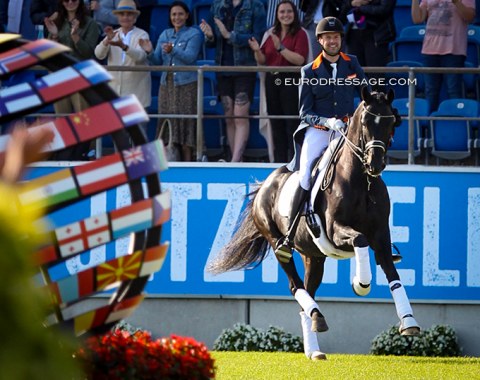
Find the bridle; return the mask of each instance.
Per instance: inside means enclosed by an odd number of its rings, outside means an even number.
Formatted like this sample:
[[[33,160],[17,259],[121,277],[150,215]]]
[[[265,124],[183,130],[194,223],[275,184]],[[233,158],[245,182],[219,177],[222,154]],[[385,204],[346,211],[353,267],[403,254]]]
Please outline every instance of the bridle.
[[[381,149],[384,155],[386,153],[387,147],[383,141],[374,139],[367,142],[365,140],[363,129],[367,127],[363,121],[363,113],[361,119],[362,131],[360,141],[360,147],[348,139],[347,135],[342,131],[338,132],[344,137],[346,144],[352,152],[360,161],[365,169],[367,168],[367,154],[370,150],[375,149]],[[370,111],[364,104],[362,111],[375,117],[374,122],[376,124],[380,123],[381,119],[390,118],[396,119],[396,117],[393,113],[390,115],[384,115]],[[366,170],[367,175],[371,177],[378,177],[371,174]]]

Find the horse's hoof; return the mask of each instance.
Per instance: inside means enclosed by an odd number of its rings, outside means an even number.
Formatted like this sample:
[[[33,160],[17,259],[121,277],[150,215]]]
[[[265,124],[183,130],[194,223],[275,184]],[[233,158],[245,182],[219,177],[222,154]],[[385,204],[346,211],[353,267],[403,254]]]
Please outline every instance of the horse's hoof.
[[[394,264],[397,264],[401,262],[403,257],[400,255],[392,255],[392,257]]]
[[[315,351],[310,354],[309,359],[314,361],[319,360],[326,360],[327,358],[326,354],[322,352],[318,351]]]
[[[324,332],[329,330],[328,326],[324,317],[314,313],[312,316],[312,320],[311,331],[316,332]]]
[[[400,334],[403,336],[416,336],[420,335],[420,331],[421,331],[419,327],[410,327],[401,331]]]
[[[353,277],[352,288],[354,292],[357,296],[365,296],[369,294],[371,289],[371,284],[366,285],[359,282],[358,278],[355,275],[354,279]]]

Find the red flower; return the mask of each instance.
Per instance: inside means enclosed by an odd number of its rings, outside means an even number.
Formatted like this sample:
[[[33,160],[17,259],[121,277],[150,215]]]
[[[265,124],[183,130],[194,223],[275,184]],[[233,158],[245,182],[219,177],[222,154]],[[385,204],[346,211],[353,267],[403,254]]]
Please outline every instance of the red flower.
[[[121,380],[140,379],[144,380],[168,378],[183,379],[213,379],[215,375],[214,361],[211,357],[206,346],[191,338],[173,335],[169,338],[153,340],[150,333],[143,331],[138,331],[133,334],[118,329],[101,336],[90,337],[86,340],[83,347],[76,352],[75,356],[83,363],[88,380]]]

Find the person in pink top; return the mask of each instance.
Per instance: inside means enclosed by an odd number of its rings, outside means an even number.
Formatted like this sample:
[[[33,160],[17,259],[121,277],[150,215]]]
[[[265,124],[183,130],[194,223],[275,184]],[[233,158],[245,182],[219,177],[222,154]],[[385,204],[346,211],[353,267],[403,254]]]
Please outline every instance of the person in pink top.
[[[475,0],[422,0],[419,4],[419,0],[412,0],[412,7],[411,12],[413,22],[417,24],[426,21],[426,31],[422,47],[425,67],[464,67],[467,49],[467,25],[475,19]],[[432,111],[437,110],[439,103],[439,97],[443,78],[446,83],[449,98],[462,98],[462,79],[460,74],[445,74],[437,73],[426,75],[425,79],[426,91],[426,97],[429,102]]]
[[[258,43],[254,37],[250,39],[249,44],[254,53],[257,64],[271,66],[301,66],[306,63],[309,52],[309,43],[307,33],[301,27],[297,9],[294,3],[288,0],[282,0],[277,4],[274,26],[265,32],[262,43]],[[267,111],[269,115],[298,115],[298,88],[300,77],[300,70],[293,72],[267,72],[265,80]],[[289,162],[292,158],[294,153],[293,142],[293,134],[298,126],[299,120],[293,119],[271,119],[272,134],[274,149],[274,162]]]

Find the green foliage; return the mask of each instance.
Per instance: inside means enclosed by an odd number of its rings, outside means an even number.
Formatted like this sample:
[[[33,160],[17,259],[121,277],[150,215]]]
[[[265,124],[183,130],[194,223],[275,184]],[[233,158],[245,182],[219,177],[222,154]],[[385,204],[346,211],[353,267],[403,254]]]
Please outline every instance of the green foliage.
[[[0,350],[0,357],[1,379],[56,380],[79,378],[79,371],[74,364],[70,354],[74,349],[73,342],[62,336],[57,330],[44,328],[43,323],[50,312],[49,305],[49,300],[44,292],[34,285],[33,278],[37,270],[33,264],[32,255],[39,240],[38,234],[40,227],[39,223],[34,224],[34,220],[42,216],[30,210],[17,207],[17,200],[14,189],[0,184],[0,304],[2,308],[0,315],[0,324],[2,328]]]
[[[215,340],[213,349],[217,351],[267,351],[271,352],[275,351],[288,352],[303,352],[303,343],[301,338],[293,335],[275,326],[270,326],[266,331],[252,326],[241,323],[237,323],[230,329],[223,330],[220,336]]]
[[[458,356],[462,353],[458,344],[455,332],[452,327],[445,325],[433,325],[430,329],[423,331],[417,336],[403,336],[399,334],[398,327],[393,326],[389,329],[382,332],[373,339],[371,346],[370,353],[376,355],[401,355],[414,356],[445,357]]]

